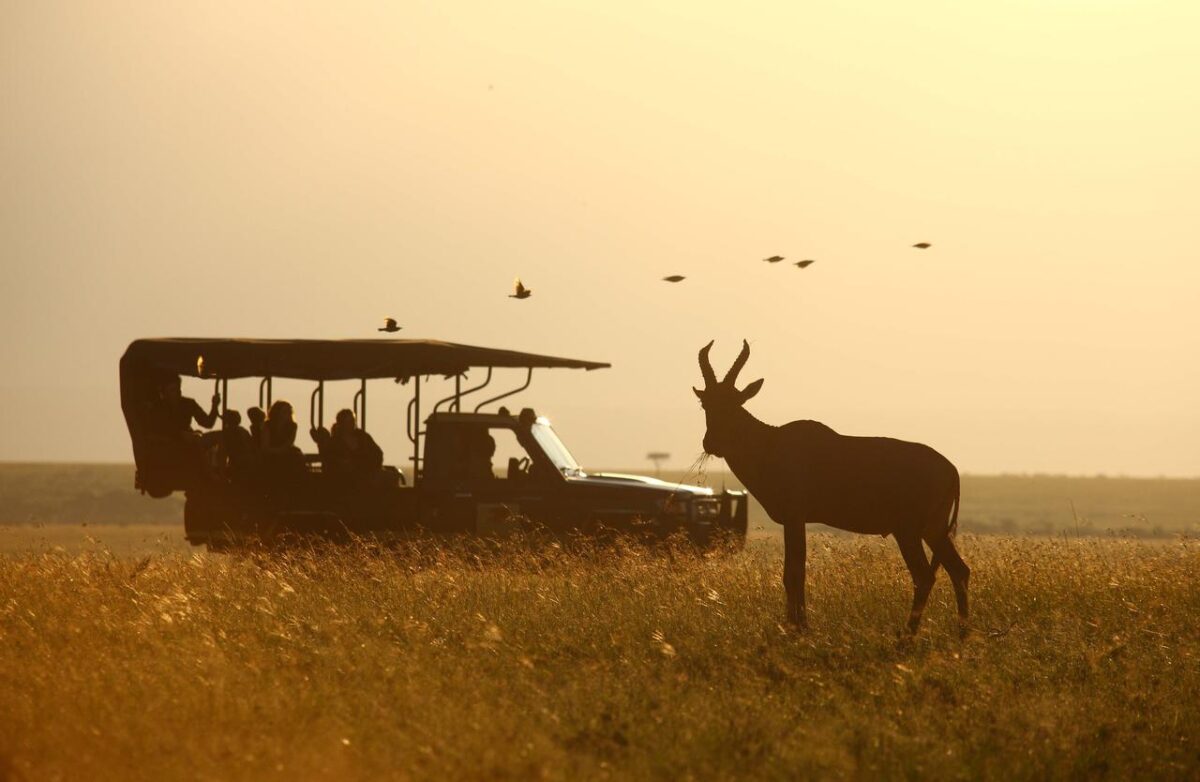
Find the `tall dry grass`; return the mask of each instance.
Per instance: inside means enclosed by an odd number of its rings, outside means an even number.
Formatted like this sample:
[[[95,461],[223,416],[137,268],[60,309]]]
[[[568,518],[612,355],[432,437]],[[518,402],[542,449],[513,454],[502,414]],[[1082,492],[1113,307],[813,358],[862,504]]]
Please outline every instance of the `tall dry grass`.
[[[810,548],[810,632],[801,635],[781,626],[780,551],[770,545],[732,556],[699,557],[680,550],[521,548],[496,551],[483,544],[428,545],[387,553],[356,547],[265,557],[161,555],[143,559],[46,553],[0,558],[0,770],[27,779],[794,778],[800,776],[894,778],[1196,778],[1200,763],[1200,545],[1187,539],[1158,545],[1117,540],[965,538],[960,546],[973,569],[974,635],[958,640],[949,584],[942,574],[920,635],[909,643],[897,639],[911,597],[906,573],[891,540],[814,535]]]

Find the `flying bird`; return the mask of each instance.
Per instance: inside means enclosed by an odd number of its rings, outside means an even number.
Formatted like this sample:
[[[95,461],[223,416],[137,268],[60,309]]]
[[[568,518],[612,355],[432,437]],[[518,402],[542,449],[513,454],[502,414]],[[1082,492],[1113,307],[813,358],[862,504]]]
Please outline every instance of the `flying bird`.
[[[770,263],[774,264],[784,260],[784,256],[774,255],[764,259],[764,261]]]
[[[381,332],[394,333],[399,331],[403,328],[397,325],[397,321],[393,318],[385,318],[384,325],[377,330]]]
[[[807,267],[816,261],[812,259],[806,259],[794,263],[795,266],[802,269]]]
[[[673,275],[662,278],[664,282],[677,283],[682,281],[687,278],[682,275]]]
[[[515,281],[514,293],[509,295],[510,298],[520,299],[524,299],[528,298],[532,295],[532,291],[524,286],[518,277]]]
[[[920,242],[913,245],[911,247],[922,249],[926,249],[932,246],[929,242]]]

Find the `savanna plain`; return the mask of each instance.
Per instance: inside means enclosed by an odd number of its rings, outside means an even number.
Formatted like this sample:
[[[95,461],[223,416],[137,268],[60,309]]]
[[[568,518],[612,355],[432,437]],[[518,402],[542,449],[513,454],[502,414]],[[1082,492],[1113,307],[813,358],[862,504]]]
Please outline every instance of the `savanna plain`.
[[[0,779],[285,779],[972,778],[1195,778],[1200,771],[1200,482],[1012,477],[965,478],[960,548],[972,569],[972,631],[960,639],[948,580],[941,574],[918,636],[900,635],[912,592],[894,542],[811,529],[808,588],[810,631],[799,633],[782,624],[781,546],[769,523],[755,517],[746,550],[698,554],[684,547],[589,546],[528,541],[419,541],[383,551],[368,543],[277,554],[209,555],[185,546],[177,503],[148,501],[131,492],[127,466],[3,465],[0,479]]]

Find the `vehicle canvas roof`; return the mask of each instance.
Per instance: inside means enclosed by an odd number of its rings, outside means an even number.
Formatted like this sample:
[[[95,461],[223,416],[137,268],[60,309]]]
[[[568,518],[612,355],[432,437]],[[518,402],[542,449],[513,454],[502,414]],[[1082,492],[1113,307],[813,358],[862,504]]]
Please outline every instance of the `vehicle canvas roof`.
[[[319,381],[411,377],[419,375],[458,375],[473,367],[517,368],[570,368],[590,370],[610,367],[608,363],[579,360],[430,340],[378,339],[321,340],[162,338],[137,340],[128,347],[122,360],[122,367],[131,365],[183,376],[232,379],[251,377],[272,377]]]

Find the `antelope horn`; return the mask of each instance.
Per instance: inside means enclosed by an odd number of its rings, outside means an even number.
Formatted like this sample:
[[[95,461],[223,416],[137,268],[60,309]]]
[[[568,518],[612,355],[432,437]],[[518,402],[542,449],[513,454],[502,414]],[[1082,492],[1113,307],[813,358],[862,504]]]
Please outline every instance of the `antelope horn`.
[[[736,359],[722,382],[726,384],[731,384],[735,383],[738,375],[749,357],[750,349],[748,342],[743,339],[743,348]]]
[[[706,387],[710,388],[717,385],[715,374],[709,359],[709,351],[713,345],[713,341],[711,341],[699,351],[699,364]]]

